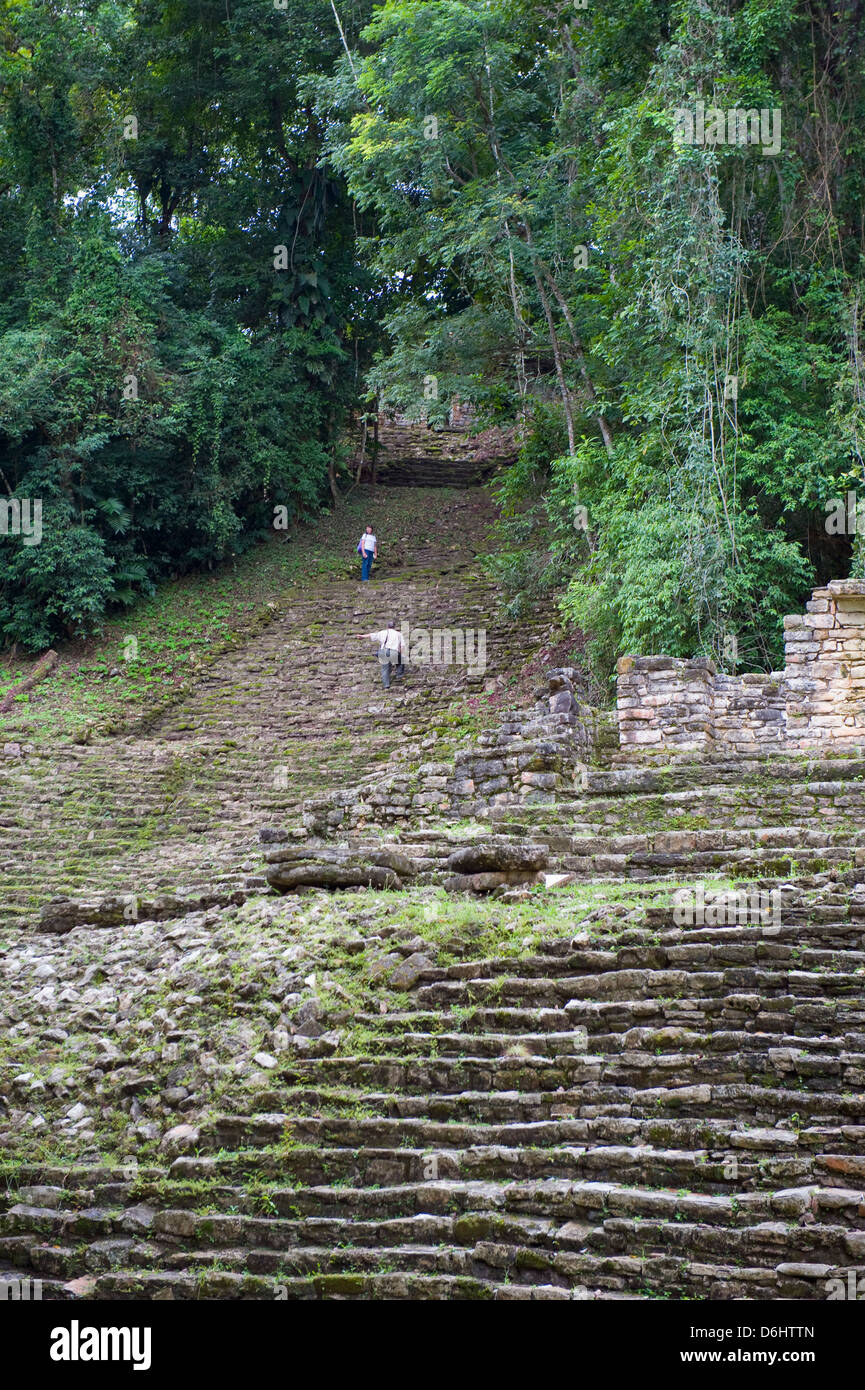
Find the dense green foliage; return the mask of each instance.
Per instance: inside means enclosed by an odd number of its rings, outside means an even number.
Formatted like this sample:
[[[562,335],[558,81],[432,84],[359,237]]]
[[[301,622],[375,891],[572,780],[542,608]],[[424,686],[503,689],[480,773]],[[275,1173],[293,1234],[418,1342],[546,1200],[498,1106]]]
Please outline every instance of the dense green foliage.
[[[0,534],[0,640],[36,649],[57,638],[92,631],[104,613],[151,591],[160,576],[212,564],[245,548],[274,522],[316,511],[336,470],[338,429],[357,392],[371,282],[355,256],[353,212],[340,179],[319,166],[323,126],[299,87],[307,72],[328,72],[342,46],[328,0],[292,0],[282,8],[252,0],[65,4],[63,0],[0,0],[0,497],[43,499],[42,542],[33,546]],[[352,34],[371,9],[355,4],[342,17]]]
[[[619,652],[712,652],[728,666],[768,667],[780,660],[781,615],[798,608],[814,582],[864,569],[859,538],[826,532],[831,499],[863,485],[862,352],[865,159],[865,36],[859,0],[585,0],[391,0],[384,4],[322,0],[127,0],[0,0],[0,495],[44,498],[44,542],[28,547],[0,536],[0,638],[36,647],[64,632],[83,632],[166,574],[213,563],[247,546],[272,522],[274,505],[309,514],[336,485],[340,432],[348,409],[375,401],[441,421],[454,397],[474,403],[481,423],[514,424],[522,443],[519,461],[502,481],[502,550],[496,562],[519,607],[542,587],[558,591],[564,615],[587,631],[596,677],[605,682]],[[678,112],[696,105],[766,113],[759,143],[683,143]]]
[[[353,66],[324,87],[342,118],[331,137],[333,161],[362,207],[374,210],[384,236],[369,249],[378,275],[400,290],[386,318],[389,337],[371,377],[381,393],[406,407],[420,408],[423,380],[436,375],[442,400],[456,392],[495,419],[512,418],[523,431],[523,455],[501,487],[507,513],[500,567],[523,602],[542,584],[561,589],[564,613],[590,630],[596,672],[606,677],[618,652],[713,652],[729,665],[767,666],[780,658],[782,614],[798,608],[814,581],[862,569],[853,538],[826,534],[830,498],[862,482],[863,187],[865,40],[859,4],[812,0],[605,0],[605,4],[399,0],[377,10]],[[780,112],[780,145],[677,141],[676,110],[709,107],[750,109]]]

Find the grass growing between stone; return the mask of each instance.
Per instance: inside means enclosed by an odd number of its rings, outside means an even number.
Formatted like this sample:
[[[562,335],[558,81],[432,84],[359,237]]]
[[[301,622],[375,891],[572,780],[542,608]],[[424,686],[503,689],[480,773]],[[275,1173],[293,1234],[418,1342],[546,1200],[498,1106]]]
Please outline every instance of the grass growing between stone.
[[[387,508],[387,523],[378,575],[398,578],[413,540],[430,532],[429,495],[410,489],[364,489],[352,491],[335,510],[322,513],[313,523],[263,537],[262,543],[211,573],[183,577],[161,586],[156,593],[107,621],[96,636],[64,647],[56,670],[31,693],[19,696],[10,714],[0,717],[0,732],[49,745],[59,739],[86,738],[91,731],[110,733],[133,726],[182,699],[217,657],[242,646],[261,629],[283,617],[295,593],[317,579],[354,579],[357,571],[355,544],[365,519]],[[32,660],[0,660],[0,696],[30,672]],[[435,500],[438,508],[456,494],[443,488]]]
[[[10,1105],[0,1124],[3,1147],[17,1155],[6,1174],[23,1165],[108,1161],[165,1162],[164,1134],[183,1123],[202,1133],[216,1114],[290,1108],[299,1091],[289,1071],[299,1049],[293,1029],[314,1018],[313,1037],[302,1040],[315,1054],[362,1055],[383,1047],[396,1014],[413,1007],[411,991],[395,989],[389,978],[394,960],[416,951],[437,966],[492,959],[517,968],[545,942],[565,939],[584,949],[617,950],[620,935],[643,924],[647,907],[668,904],[679,883],[593,882],[551,892],[536,890],[521,902],[466,898],[431,889],[378,892],[371,890],[250,898],[243,906],[196,913],[169,923],[132,922],[109,930],[79,928],[65,937],[33,939],[10,933],[0,946],[0,970],[14,1023],[0,1044],[0,1079]],[[440,1011],[431,1032],[456,1032],[474,1010],[470,1004]],[[717,878],[709,886],[722,890],[733,887],[733,879]]]

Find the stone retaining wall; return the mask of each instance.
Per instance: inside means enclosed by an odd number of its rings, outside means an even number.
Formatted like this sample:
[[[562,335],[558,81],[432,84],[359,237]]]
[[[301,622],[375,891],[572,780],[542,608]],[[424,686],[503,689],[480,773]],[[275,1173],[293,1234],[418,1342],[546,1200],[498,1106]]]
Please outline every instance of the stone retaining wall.
[[[709,658],[624,657],[618,662],[617,705],[620,746],[633,752],[715,750],[721,752],[804,751],[831,746],[840,750],[865,744],[865,581],[844,579],[815,590],[804,614],[785,617],[785,670],[734,677],[720,672]]]
[[[324,838],[342,835],[369,824],[404,824],[426,817],[456,819],[487,816],[492,807],[550,803],[579,791],[584,784],[587,763],[610,734],[602,713],[576,700],[568,674],[559,672],[551,674],[533,709],[514,712],[496,729],[480,734],[476,741],[457,750],[451,762],[429,761],[410,771],[392,771],[373,781],[304,803],[303,826],[296,836]]]

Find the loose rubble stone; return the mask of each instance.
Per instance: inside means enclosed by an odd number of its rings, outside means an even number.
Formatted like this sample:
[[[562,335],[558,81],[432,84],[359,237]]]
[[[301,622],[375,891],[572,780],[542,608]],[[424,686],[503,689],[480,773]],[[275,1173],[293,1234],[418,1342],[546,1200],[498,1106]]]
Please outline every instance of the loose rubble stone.
[[[388,986],[395,990],[409,990],[413,988],[424,972],[433,967],[433,962],[428,956],[416,951],[398,964],[388,977]]]
[[[187,1152],[195,1147],[199,1141],[200,1131],[196,1126],[184,1124],[172,1127],[163,1137],[161,1146],[170,1154]]]

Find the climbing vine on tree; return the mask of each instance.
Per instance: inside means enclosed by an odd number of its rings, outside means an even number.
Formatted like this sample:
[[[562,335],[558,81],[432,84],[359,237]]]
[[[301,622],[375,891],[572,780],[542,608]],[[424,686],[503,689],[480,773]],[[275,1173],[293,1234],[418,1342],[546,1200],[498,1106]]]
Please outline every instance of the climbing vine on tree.
[[[779,660],[782,615],[800,606],[815,581],[865,570],[860,537],[826,529],[833,498],[864,488],[862,355],[865,35],[858,0],[587,0],[334,0],[177,0],[177,4],[0,0],[0,496],[44,499],[45,549],[0,541],[0,640],[32,647],[95,627],[103,614],[186,567],[214,565],[267,533],[275,504],[300,517],[335,496],[347,414],[392,407],[441,425],[454,398],[474,404],[479,424],[513,424],[522,446],[518,463],[499,483],[503,514],[495,566],[517,611],[540,589],[556,591],[564,617],[589,633],[589,659],[603,684],[621,652],[709,653],[729,668],[769,668]]]
[[[520,605],[540,586],[559,589],[564,615],[588,629],[596,672],[605,678],[619,652],[708,652],[735,666],[771,666],[780,656],[782,614],[799,606],[814,581],[862,567],[854,537],[829,537],[824,524],[830,498],[862,478],[863,59],[860,7],[754,0],[590,4],[398,0],[377,10],[354,61],[319,90],[343,115],[332,136],[332,159],[362,207],[373,210],[383,235],[368,250],[381,281],[398,286],[371,381],[402,408],[423,410],[422,383],[434,376],[443,401],[456,392],[491,418],[510,417],[523,432],[522,458],[502,484],[502,552],[494,562]],[[780,118],[778,149],[752,143],[691,143],[677,138],[677,111],[695,104]]]
[[[0,0],[0,498],[41,499],[44,517],[39,545],[0,535],[0,643],[33,649],[96,629],[103,615],[150,591],[162,577],[223,561],[269,532],[277,506],[294,518],[313,513],[329,497],[335,440],[358,391],[365,346],[352,324],[352,305],[369,294],[369,275],[355,257],[356,223],[340,177],[320,166],[323,125],[299,89],[307,71],[327,72],[343,48],[329,3],[196,2],[65,5],[64,0]],[[350,3],[341,17],[347,37],[356,33],[372,7]]]

